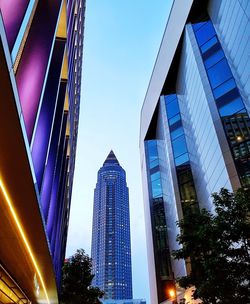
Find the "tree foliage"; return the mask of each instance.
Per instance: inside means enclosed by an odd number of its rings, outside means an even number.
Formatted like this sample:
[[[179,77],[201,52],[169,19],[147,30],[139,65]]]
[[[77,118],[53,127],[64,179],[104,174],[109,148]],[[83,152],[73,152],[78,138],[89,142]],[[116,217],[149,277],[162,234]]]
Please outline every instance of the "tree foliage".
[[[62,271],[62,281],[61,304],[97,304],[102,303],[98,300],[105,294],[98,288],[92,287],[91,284],[94,276],[91,272],[92,265],[91,260],[88,255],[86,255],[84,249],[79,249],[66,263],[65,261]]]
[[[177,239],[182,248],[172,253],[176,259],[185,259],[187,263],[191,263],[191,271],[189,275],[178,279],[180,286],[187,288],[195,285],[196,289],[193,295],[194,299],[200,298],[204,304],[208,303],[225,304],[245,304],[250,303],[250,234],[250,189],[239,189],[236,193],[232,193],[225,189],[221,189],[220,193],[213,194],[213,198],[215,209],[214,214],[204,209],[194,212],[193,208],[185,210],[185,217],[177,224],[180,228],[181,232]]]

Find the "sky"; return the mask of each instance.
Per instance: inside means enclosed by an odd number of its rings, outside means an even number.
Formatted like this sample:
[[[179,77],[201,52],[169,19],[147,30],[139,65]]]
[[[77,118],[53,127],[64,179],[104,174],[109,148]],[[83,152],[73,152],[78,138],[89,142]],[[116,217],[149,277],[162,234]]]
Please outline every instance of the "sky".
[[[82,80],[80,117],[74,179],[66,256],[71,256],[79,248],[83,248],[90,256],[91,250],[92,218],[94,189],[97,181],[97,172],[103,164],[109,152],[112,148],[121,165],[126,171],[129,190],[131,230],[133,293],[133,298],[144,298],[150,304],[145,229],[140,167],[139,144],[140,112],[166,24],[173,0],[87,0],[86,10]]]

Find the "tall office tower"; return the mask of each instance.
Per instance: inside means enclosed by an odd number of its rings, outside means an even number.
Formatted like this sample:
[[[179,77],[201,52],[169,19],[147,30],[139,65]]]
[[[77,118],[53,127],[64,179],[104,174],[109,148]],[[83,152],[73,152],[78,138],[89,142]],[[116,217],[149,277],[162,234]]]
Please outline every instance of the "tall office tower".
[[[171,260],[171,250],[179,248],[175,238],[179,232],[175,222],[182,218],[186,205],[191,205],[195,208],[206,208],[213,211],[211,193],[218,191],[223,187],[234,190],[241,186],[250,186],[250,122],[249,118],[250,104],[250,64],[249,60],[250,48],[250,2],[241,0],[212,0],[208,1],[198,0],[174,0],[173,4],[141,112],[140,148],[143,185],[151,295],[151,303],[162,303],[169,298],[168,290],[176,278],[187,273],[185,262]]]
[[[22,0],[0,0],[0,63],[0,134],[1,138],[0,163],[0,303],[58,303],[58,291],[60,287],[61,267],[65,252],[75,159],[79,113],[85,2],[85,0]]]
[[[93,281],[93,285],[98,287],[105,292],[105,299],[132,299],[132,282],[131,259],[130,231],[129,202],[128,188],[126,184],[126,174],[124,170],[120,165],[112,150],[108,156],[103,165],[98,172],[98,178],[94,194],[93,224],[92,237],[92,251],[91,255],[93,260],[93,272],[95,276]]]

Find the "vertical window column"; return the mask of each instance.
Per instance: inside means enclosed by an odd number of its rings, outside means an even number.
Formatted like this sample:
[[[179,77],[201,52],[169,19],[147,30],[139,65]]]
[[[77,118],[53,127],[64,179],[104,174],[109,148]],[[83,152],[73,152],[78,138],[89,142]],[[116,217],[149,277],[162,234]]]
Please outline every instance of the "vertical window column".
[[[192,25],[193,29],[200,51],[210,84],[216,104],[232,154],[239,177],[243,186],[250,185],[250,120],[243,101],[238,89],[225,55],[212,23],[209,19],[209,21],[197,23]]]

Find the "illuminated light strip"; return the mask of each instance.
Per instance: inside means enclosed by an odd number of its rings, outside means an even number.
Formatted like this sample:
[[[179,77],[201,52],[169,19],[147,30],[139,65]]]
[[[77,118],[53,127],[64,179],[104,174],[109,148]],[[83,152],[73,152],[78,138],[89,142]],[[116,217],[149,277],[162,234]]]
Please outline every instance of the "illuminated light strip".
[[[17,227],[20,233],[24,243],[32,261],[39,278],[43,288],[47,301],[48,304],[50,304],[50,302],[46,289],[43,279],[36,261],[29,244],[17,215],[12,205],[11,199],[10,199],[2,180],[1,178],[0,180],[0,187],[7,203],[10,209],[12,215],[15,221]]]

